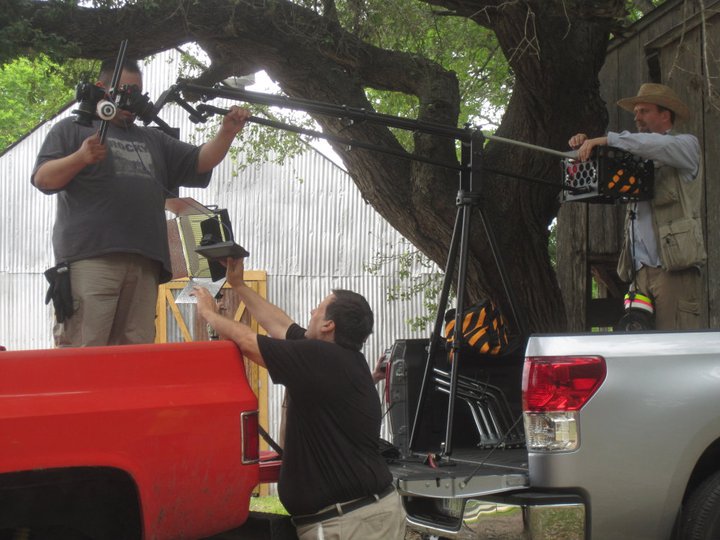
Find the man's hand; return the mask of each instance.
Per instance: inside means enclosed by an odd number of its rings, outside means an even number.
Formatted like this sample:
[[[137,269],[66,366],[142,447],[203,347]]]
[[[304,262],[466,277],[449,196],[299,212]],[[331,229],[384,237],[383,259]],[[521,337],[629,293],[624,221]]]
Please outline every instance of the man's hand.
[[[577,159],[580,161],[587,161],[591,157],[593,149],[598,146],[603,146],[607,145],[607,138],[606,136],[589,139],[586,134],[578,133],[570,138],[569,143],[570,147],[577,150]]]
[[[381,381],[385,380],[388,363],[387,353],[386,353],[379,357],[377,361],[374,369],[372,373],[373,382],[376,384]]]
[[[571,148],[577,150],[588,138],[586,134],[582,133],[579,133],[574,135],[569,139],[568,143]]]
[[[208,315],[214,313],[218,313],[218,306],[212,294],[204,287],[194,286],[191,295],[196,297],[197,301],[197,308],[200,316],[207,321],[208,319]]]
[[[198,156],[196,170],[200,175],[208,172],[221,162],[227,153],[237,134],[242,130],[250,115],[249,110],[235,106],[232,106],[229,111],[224,117],[220,128],[217,133],[212,139],[201,146]]]
[[[244,258],[234,258],[228,257],[225,262],[226,270],[226,277],[227,281],[233,289],[244,286],[245,285],[244,278]]]
[[[105,159],[107,155],[107,145],[101,144],[99,134],[95,133],[86,138],[78,149],[71,154],[63,157],[47,161],[38,168],[32,180],[34,185],[40,189],[57,190],[64,188],[80,172],[86,167],[97,163]]]
[[[223,117],[221,129],[232,135],[234,137],[243,129],[250,115],[250,110],[236,106],[231,106],[228,113]]]
[[[106,145],[101,143],[99,133],[95,133],[84,140],[78,151],[78,155],[85,165],[89,165],[97,163],[105,159],[107,155],[107,149]]]

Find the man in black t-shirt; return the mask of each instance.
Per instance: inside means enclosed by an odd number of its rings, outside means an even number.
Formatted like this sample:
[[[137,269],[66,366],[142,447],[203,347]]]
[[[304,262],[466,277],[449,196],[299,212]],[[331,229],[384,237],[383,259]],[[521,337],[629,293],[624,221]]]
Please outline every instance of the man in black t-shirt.
[[[289,402],[283,461],[278,488],[281,501],[292,516],[300,540],[331,539],[384,540],[403,539],[405,530],[405,513],[386,464],[379,452],[381,406],[366,359],[360,351],[373,326],[373,313],[365,298],[352,291],[334,290],[313,310],[306,330],[301,328],[281,309],[265,300],[244,283],[243,259],[227,259],[227,280],[256,320],[273,337],[259,336],[247,326],[217,314],[215,300],[206,289],[195,287],[199,314],[223,337],[236,343],[246,358],[267,368],[273,382],[286,385]]]

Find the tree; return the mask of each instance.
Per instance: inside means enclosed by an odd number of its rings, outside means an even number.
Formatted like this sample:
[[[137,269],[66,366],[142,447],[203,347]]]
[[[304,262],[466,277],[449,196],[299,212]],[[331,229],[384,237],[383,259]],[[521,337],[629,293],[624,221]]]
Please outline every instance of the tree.
[[[66,66],[61,67],[43,55],[33,59],[18,58],[0,68],[0,131],[0,152],[40,123],[50,118],[74,99],[73,85],[68,84],[69,80],[77,80],[89,66],[88,62],[73,62]]]
[[[91,58],[113,57],[121,40],[130,35],[130,54],[140,57],[195,41],[208,53],[213,63],[197,82],[209,85],[228,77],[265,69],[288,96],[372,109],[369,90],[410,96],[418,120],[458,126],[463,101],[457,75],[430,57],[392,48],[391,39],[368,35],[383,2],[355,0],[165,0],[94,3],[92,7],[81,7],[70,1],[13,0],[5,15],[13,22],[0,33],[0,44],[14,48],[0,55],[0,59],[38,49]],[[438,24],[464,20],[492,32],[511,69],[515,86],[497,135],[563,150],[570,135],[578,131],[601,133],[607,122],[605,106],[600,97],[598,77],[610,33],[625,12],[624,0],[427,0],[423,2],[407,0],[403,5],[426,10],[427,16]],[[519,304],[533,331],[563,330],[565,311],[547,251],[548,226],[558,210],[558,189],[496,173],[484,174],[481,208],[495,230]],[[453,229],[458,182],[453,170],[334,144],[365,199],[419,249],[443,266]],[[380,145],[443,162],[457,162],[456,145],[449,139],[413,132],[411,140],[402,140],[388,128],[361,122],[349,126],[338,119],[315,115],[315,119],[326,133]],[[559,182],[557,157],[490,141],[486,146],[484,161],[488,169]],[[470,298],[494,297],[503,300],[504,295],[480,222],[474,220],[466,286]]]

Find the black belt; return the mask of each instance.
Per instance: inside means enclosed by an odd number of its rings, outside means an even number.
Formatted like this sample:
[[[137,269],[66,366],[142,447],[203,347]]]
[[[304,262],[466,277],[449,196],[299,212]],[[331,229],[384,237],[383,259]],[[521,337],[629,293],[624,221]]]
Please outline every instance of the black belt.
[[[292,523],[297,526],[305,525],[320,522],[331,518],[346,514],[360,508],[378,501],[394,491],[394,485],[391,483],[381,492],[346,503],[337,505],[327,510],[314,514],[295,517],[291,518]]]

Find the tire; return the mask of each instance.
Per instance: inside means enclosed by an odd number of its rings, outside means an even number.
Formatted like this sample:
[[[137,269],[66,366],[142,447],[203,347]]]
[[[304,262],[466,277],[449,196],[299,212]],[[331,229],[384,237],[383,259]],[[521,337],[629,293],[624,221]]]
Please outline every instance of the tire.
[[[720,538],[720,470],[709,477],[693,491],[683,508],[680,529],[679,540],[714,540]]]

